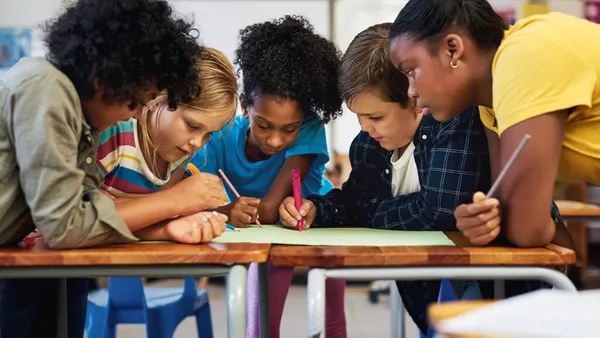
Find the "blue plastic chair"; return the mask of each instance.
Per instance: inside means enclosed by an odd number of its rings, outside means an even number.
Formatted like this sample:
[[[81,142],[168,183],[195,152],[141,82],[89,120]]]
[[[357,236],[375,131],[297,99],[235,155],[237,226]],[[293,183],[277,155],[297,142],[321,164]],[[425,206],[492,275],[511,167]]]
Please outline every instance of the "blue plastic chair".
[[[450,280],[446,279],[442,279],[441,281],[439,294],[438,297],[438,303],[440,303],[457,300],[455,293]],[[427,335],[420,333],[420,338],[433,338],[437,335],[433,327],[429,326],[427,331]]]
[[[196,290],[195,278],[184,278],[184,288],[176,288],[143,287],[141,278],[135,277],[110,277],[108,289],[100,289],[89,294],[86,324],[87,338],[116,338],[116,324],[146,324],[147,338],[171,338],[180,322],[188,316],[195,315],[199,337],[204,338],[213,338],[213,333],[208,295],[206,290]]]

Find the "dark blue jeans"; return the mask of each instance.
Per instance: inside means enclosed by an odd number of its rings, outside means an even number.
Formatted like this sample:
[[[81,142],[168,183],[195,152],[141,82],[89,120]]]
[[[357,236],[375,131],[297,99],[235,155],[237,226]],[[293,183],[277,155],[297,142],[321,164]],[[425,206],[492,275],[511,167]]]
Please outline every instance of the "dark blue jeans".
[[[57,337],[59,279],[5,279],[3,282],[2,293],[0,301],[0,337],[5,338]],[[67,296],[68,338],[82,338],[84,334],[87,304],[88,279],[67,279]]]

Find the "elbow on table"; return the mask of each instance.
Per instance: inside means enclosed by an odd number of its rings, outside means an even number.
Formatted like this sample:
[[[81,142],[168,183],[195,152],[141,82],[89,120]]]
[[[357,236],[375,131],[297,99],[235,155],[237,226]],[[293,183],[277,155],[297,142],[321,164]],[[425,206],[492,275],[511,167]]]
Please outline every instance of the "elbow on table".
[[[554,237],[555,230],[550,221],[541,221],[539,222],[526,224],[528,225],[520,228],[507,226],[506,229],[506,236],[509,241],[518,247],[528,248],[535,247],[542,247],[549,244]]]

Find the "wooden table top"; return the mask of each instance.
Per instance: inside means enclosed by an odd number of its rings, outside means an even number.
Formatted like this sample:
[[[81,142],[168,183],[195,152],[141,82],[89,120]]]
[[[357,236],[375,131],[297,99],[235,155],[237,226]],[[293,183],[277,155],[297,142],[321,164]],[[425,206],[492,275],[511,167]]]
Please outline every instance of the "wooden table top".
[[[275,245],[271,248],[269,261],[278,266],[313,266],[330,268],[335,267],[386,266],[424,266],[489,265],[556,266],[576,263],[575,251],[552,244],[542,248],[479,247],[473,247],[460,232],[446,232],[447,237],[454,242],[456,246],[423,246],[375,247],[291,246]]]
[[[47,247],[42,238],[38,238],[35,246],[28,248],[21,246],[0,248],[0,266],[68,266],[91,265],[146,265],[169,264],[245,264],[253,262],[263,262],[267,261],[271,244],[223,244],[215,243],[195,245],[172,243],[147,243],[121,244],[102,246],[92,248],[65,250],[53,250]]]
[[[430,324],[435,328],[438,333],[442,333],[449,338],[479,338],[483,336],[467,335],[457,335],[455,334],[451,335],[443,332],[439,332],[439,326],[442,321],[459,315],[488,305],[494,302],[490,300],[482,300],[480,301],[463,301],[449,302],[430,305],[428,309],[428,316]]]
[[[570,217],[600,217],[600,206],[593,204],[589,204],[575,201],[559,200],[555,201],[555,202],[559,209],[562,216],[567,218]]]

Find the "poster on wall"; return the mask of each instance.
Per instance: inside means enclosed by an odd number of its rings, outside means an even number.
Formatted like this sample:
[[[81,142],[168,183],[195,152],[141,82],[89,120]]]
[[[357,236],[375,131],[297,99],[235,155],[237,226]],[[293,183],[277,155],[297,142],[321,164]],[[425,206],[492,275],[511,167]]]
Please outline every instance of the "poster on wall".
[[[586,1],[585,3],[585,7],[584,14],[586,19],[592,22],[600,24],[600,1]]]
[[[23,57],[31,55],[31,45],[32,30],[29,28],[0,28],[0,72],[6,71],[15,64]]]

